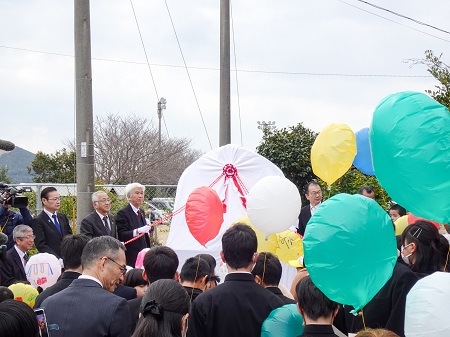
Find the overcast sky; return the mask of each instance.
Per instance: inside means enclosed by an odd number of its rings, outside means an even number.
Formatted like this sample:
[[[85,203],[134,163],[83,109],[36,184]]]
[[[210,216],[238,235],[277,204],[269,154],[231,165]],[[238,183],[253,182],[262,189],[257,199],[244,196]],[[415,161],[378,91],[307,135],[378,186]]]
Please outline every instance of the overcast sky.
[[[310,1],[288,0],[231,0],[232,8],[235,46],[232,45],[232,69],[236,58],[238,72],[231,75],[232,142],[253,150],[259,144],[262,133],[257,127],[257,121],[275,121],[278,128],[292,126],[300,122],[318,132],[330,123],[347,123],[355,132],[369,126],[374,109],[383,97],[396,92],[408,90],[421,91],[432,88],[437,82],[428,76],[425,65],[412,67],[403,61],[412,58],[423,58],[425,50],[432,49],[450,63],[450,35],[375,8],[356,0],[320,0]],[[0,106],[2,117],[0,137],[32,152],[40,150],[48,153],[64,147],[64,141],[75,137],[74,72],[74,3],[67,0],[0,0]],[[163,134],[192,139],[192,147],[205,152],[211,149],[166,6],[168,6],[189,72],[212,147],[218,147],[219,111],[219,1],[193,0],[132,0],[151,67],[158,96],[168,99]],[[94,116],[104,116],[110,113],[133,114],[145,117],[157,124],[156,104],[158,99],[152,82],[130,0],[93,0],[91,4],[91,26]],[[449,0],[371,0],[375,4],[450,32],[448,16],[450,5]]]

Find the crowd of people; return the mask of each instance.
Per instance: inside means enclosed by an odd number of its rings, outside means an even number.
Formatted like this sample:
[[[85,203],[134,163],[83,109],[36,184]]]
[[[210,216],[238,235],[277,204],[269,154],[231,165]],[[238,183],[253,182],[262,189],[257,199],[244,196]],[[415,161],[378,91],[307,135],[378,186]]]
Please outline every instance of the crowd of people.
[[[0,208],[0,219],[7,219],[5,224],[0,223],[4,233],[8,235],[8,249],[5,259],[0,262],[0,336],[28,337],[45,336],[46,330],[51,337],[63,336],[180,337],[260,336],[262,325],[272,311],[285,305],[295,305],[303,320],[301,336],[333,336],[354,334],[358,337],[386,337],[405,336],[405,311],[407,294],[418,280],[434,273],[448,271],[449,249],[448,235],[431,222],[421,219],[406,227],[397,239],[399,255],[390,279],[358,315],[353,313],[353,307],[333,302],[316,286],[308,273],[308,266],[301,261],[291,285],[291,292],[281,285],[282,265],[277,256],[268,252],[257,253],[258,243],[256,235],[252,228],[240,222],[230,227],[222,236],[220,258],[229,271],[222,282],[216,274],[216,259],[208,254],[201,254],[187,258],[181,266],[177,253],[167,246],[150,246],[149,235],[152,226],[146,222],[143,209],[145,187],[137,182],[126,186],[126,194],[129,204],[118,212],[116,218],[110,214],[110,199],[103,190],[92,194],[94,211],[81,221],[80,234],[73,234],[66,216],[58,212],[60,205],[60,195],[54,187],[43,188],[41,197],[44,210],[33,220],[23,208],[20,214],[12,215],[8,207]],[[39,324],[36,314],[30,306],[15,299],[8,286],[19,282],[28,283],[25,268],[33,243],[40,252],[50,253],[61,259],[64,270],[58,281],[41,292],[35,300],[34,308],[44,309],[47,325]],[[298,234],[304,236],[309,220],[322,202],[322,191],[318,182],[312,181],[305,186],[305,196],[310,203],[302,208],[299,217]],[[399,205],[394,205],[387,211],[393,222],[408,212]],[[375,190],[369,186],[362,186],[358,193],[369,198],[375,199]],[[142,269],[134,268],[137,256],[144,249],[148,249],[144,256]]]

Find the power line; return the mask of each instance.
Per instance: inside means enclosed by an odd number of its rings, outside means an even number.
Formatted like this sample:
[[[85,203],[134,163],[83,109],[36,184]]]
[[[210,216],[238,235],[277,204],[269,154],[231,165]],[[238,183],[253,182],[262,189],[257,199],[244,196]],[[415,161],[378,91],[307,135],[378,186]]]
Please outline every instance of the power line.
[[[336,0],[347,5],[355,8],[365,12],[383,19],[402,26],[416,31],[421,33],[438,39],[443,41],[450,42],[450,40],[445,39],[429,33],[423,31],[409,26],[398,22],[387,18],[356,6],[345,1],[341,0]]]
[[[447,31],[420,21],[406,16],[401,14],[382,7],[362,0],[356,0],[358,1],[366,4],[373,7],[390,13],[395,15],[412,21],[418,24],[426,26],[439,31],[443,32],[447,34],[450,34],[450,32]]]
[[[271,71],[242,69],[232,69],[231,71],[246,73],[278,74],[285,75],[293,75],[316,76],[343,77],[377,77],[400,78],[431,78],[431,75],[403,75],[381,74],[359,74],[337,73],[328,73],[306,72]],[[58,56],[69,57],[73,58],[73,55],[29,49],[0,45],[0,48],[2,48],[37,53]],[[149,63],[153,66],[176,68],[185,68],[199,70],[219,71],[219,68],[207,67],[201,67],[191,66],[189,67],[177,65]],[[102,58],[92,58],[92,60],[110,62],[140,65],[147,65],[147,63],[134,61],[119,60]],[[346,3],[344,1],[338,0],[338,1]]]
[[[211,149],[213,149],[212,145],[206,126],[200,107],[194,87],[190,75],[184,56],[178,37],[176,31],[171,15],[168,5],[166,0],[165,1],[166,8],[171,22],[171,24],[174,32],[178,45],[186,71],[194,96],[200,115],[204,128],[208,141],[210,145]]]

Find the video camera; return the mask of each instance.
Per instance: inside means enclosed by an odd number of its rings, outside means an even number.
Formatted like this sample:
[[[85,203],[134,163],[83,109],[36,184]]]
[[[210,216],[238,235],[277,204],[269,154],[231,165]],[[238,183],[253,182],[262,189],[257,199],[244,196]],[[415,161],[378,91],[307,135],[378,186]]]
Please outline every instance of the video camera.
[[[21,193],[28,192],[32,192],[31,187],[26,187],[18,188],[9,186],[3,182],[0,182],[0,203],[4,204],[8,204],[16,208],[23,208],[27,207],[28,203],[28,199],[26,196],[18,195]]]

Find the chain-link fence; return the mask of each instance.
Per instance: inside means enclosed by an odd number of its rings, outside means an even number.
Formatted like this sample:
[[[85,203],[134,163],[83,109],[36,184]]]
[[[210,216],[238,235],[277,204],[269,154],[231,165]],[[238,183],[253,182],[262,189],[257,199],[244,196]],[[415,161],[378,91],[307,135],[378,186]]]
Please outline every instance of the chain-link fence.
[[[43,208],[40,196],[42,190],[47,187],[52,186],[56,188],[60,194],[61,198],[61,206],[59,211],[67,216],[71,222],[74,233],[76,230],[76,224],[81,222],[80,218],[77,222],[76,215],[76,184],[55,184],[29,183],[18,185],[10,185],[19,188],[29,187],[32,191],[24,193],[28,198],[28,207],[33,215],[39,214]],[[176,185],[145,185],[145,197],[142,207],[146,212],[146,216],[151,223],[159,220],[172,213],[177,187]],[[115,216],[120,209],[126,206],[128,202],[125,193],[125,189],[126,185],[96,185],[96,190],[105,190],[111,199],[111,213]],[[170,220],[157,225],[154,231],[154,239],[155,243],[164,244],[166,242],[170,226]]]

